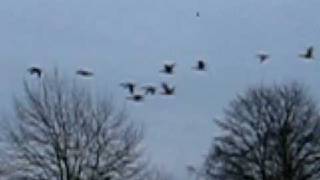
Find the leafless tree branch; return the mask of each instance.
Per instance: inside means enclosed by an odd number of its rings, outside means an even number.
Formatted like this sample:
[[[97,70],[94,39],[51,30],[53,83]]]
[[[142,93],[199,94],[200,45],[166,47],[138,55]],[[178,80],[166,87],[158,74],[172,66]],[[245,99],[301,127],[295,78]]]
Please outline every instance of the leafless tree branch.
[[[128,121],[125,111],[116,112],[112,103],[107,99],[99,98],[101,99],[94,98],[87,89],[75,82],[71,82],[60,76],[56,71],[53,75],[48,75],[38,83],[24,81],[24,97],[14,98],[14,105],[15,115],[17,123],[8,132],[6,137],[9,148],[6,153],[12,157],[11,161],[15,168],[13,175],[25,179],[39,180],[43,179],[62,180],[117,180],[132,179],[140,174],[145,166],[142,156],[141,140],[143,139],[143,135],[142,130],[136,127]]]
[[[320,118],[318,109],[315,103],[300,84],[293,83],[288,85],[269,87],[262,87],[249,89],[245,95],[239,95],[235,100],[231,102],[229,108],[225,110],[225,118],[216,121],[216,124],[223,130],[223,134],[215,138],[213,145],[206,159],[204,167],[207,179],[245,180],[312,180],[319,179],[320,175],[320,164],[319,123]]]

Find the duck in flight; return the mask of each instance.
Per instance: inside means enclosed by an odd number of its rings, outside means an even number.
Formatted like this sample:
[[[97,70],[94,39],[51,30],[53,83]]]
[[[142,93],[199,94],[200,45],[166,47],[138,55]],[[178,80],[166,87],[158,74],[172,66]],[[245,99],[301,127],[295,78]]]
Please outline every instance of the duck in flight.
[[[78,71],[77,69],[76,74],[82,76],[89,77],[93,76],[94,73],[90,71],[81,69],[79,70]]]
[[[129,90],[129,93],[133,95],[135,90],[136,84],[132,82],[123,82],[125,83],[120,83],[120,87],[121,86],[124,88]]]
[[[193,68],[194,70],[201,71],[205,71],[206,69],[206,63],[202,60],[198,60],[197,63],[198,64],[194,67]]]
[[[261,64],[267,61],[270,57],[270,55],[264,52],[260,52],[257,54],[257,59],[258,57],[259,61]]]
[[[42,69],[41,69],[38,67],[30,67],[29,69],[28,67],[28,72],[32,75],[36,74],[38,77],[39,79],[41,77],[42,73]]]
[[[177,64],[173,63],[168,64],[170,63],[165,63],[162,70],[160,72],[167,74],[173,74],[174,72],[174,68],[176,65]]]
[[[310,59],[308,60],[314,59],[314,50],[313,46],[309,46],[311,47],[308,47],[306,52],[304,54],[300,54],[299,57],[306,59]]]
[[[149,95],[155,95],[156,91],[156,87],[152,85],[148,85],[144,86],[141,88],[145,90],[145,95],[151,94]]]
[[[160,94],[165,95],[174,95],[175,91],[175,87],[170,87],[167,83],[163,82],[162,85],[163,92]]]

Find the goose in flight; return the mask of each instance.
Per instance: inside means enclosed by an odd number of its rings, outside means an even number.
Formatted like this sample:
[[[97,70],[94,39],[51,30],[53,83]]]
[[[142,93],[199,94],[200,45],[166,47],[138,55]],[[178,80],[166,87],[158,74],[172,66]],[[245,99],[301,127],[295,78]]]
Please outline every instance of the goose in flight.
[[[194,67],[193,68],[194,70],[201,71],[205,71],[206,69],[206,63],[202,60],[198,60],[197,63],[198,64]]]
[[[41,69],[38,67],[31,67],[27,69],[29,70],[28,71],[31,75],[35,74],[40,78],[42,74],[42,69]]]
[[[141,88],[145,90],[145,95],[152,94],[150,95],[155,95],[156,91],[156,87],[151,85],[148,85],[144,86]]]
[[[162,70],[160,72],[167,74],[173,74],[174,72],[174,67],[177,65],[174,63],[170,63],[172,64],[166,63],[165,63]]]
[[[79,69],[81,70],[77,70],[76,73],[78,75],[88,77],[93,76],[93,72],[87,70]]]
[[[314,50],[313,46],[309,46],[311,47],[308,47],[306,52],[304,54],[300,54],[299,57],[307,59],[314,59]]]
[[[125,99],[130,100],[136,102],[140,102],[144,100],[144,96],[140,94],[135,94],[131,96],[129,96]]]
[[[127,82],[123,83],[120,83],[120,87],[121,86],[126,89],[128,89],[130,94],[134,94],[135,89],[136,85],[135,83],[131,82]]]
[[[257,54],[257,59],[258,57],[259,61],[261,64],[267,61],[270,57],[270,55],[264,52],[260,52]]]
[[[167,83],[163,82],[162,85],[163,92],[160,94],[165,95],[174,95],[175,91],[175,87],[170,87]]]

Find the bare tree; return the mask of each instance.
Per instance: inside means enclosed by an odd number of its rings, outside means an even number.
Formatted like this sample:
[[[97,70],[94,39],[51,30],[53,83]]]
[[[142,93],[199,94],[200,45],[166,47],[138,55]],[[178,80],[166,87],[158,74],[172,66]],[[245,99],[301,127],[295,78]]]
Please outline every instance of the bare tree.
[[[10,156],[10,165],[16,170],[11,174],[17,179],[44,180],[126,180],[133,179],[138,176],[145,166],[145,162],[142,157],[142,152],[141,141],[143,137],[142,131],[131,123],[127,118],[125,111],[116,111],[113,104],[107,99],[103,98],[94,98],[87,88],[81,86],[75,81],[70,81],[62,77],[56,72],[36,82],[24,81],[24,96],[19,98],[15,98],[14,102],[15,122],[6,135],[7,141],[5,153]]]
[[[315,103],[303,87],[297,83],[292,83],[287,85],[268,87],[262,87],[249,89],[244,95],[239,95],[230,105],[225,111],[225,118],[216,121],[217,125],[222,129],[222,135],[216,137],[206,159],[204,166],[205,172],[207,179],[242,180],[314,180],[320,178],[320,134],[319,123],[320,118],[318,109]]]

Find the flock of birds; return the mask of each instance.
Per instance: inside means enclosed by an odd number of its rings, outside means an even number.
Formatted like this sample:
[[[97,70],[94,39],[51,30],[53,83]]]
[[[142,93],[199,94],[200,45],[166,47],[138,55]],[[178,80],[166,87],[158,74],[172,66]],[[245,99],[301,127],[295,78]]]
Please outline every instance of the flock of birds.
[[[142,90],[144,90],[144,94],[142,94],[136,93],[136,89],[137,85],[135,83],[131,82],[127,82],[119,84],[124,88],[129,90],[130,96],[126,99],[138,102],[143,101],[145,96],[148,95],[155,95],[157,91],[157,87],[156,87],[152,85],[146,85],[141,87]],[[161,95],[165,95],[168,96],[174,95],[175,91],[175,87],[171,86],[167,83],[162,81],[161,85],[162,89]],[[176,65],[175,63],[165,63],[162,70],[159,71],[162,73],[166,73],[164,74],[173,75],[174,73],[174,69]],[[309,46],[311,47],[308,47],[305,53],[299,55],[301,58],[309,60],[314,60],[314,50],[313,46]],[[202,60],[198,60],[196,66],[192,67],[193,70],[198,71],[206,71],[207,69],[207,64]],[[261,64],[266,62],[270,57],[270,55],[264,52],[260,52],[256,55],[258,59]],[[198,12],[196,16],[200,16]]]
[[[137,93],[137,84],[133,82],[122,82],[124,83],[120,83],[120,86],[128,90],[130,96],[127,97],[128,100],[133,100],[131,101],[139,102],[143,101],[145,96],[148,95],[155,95],[157,91],[157,87],[153,85],[146,85],[141,87],[141,88],[144,92],[143,94],[139,93]],[[163,91],[159,93],[167,96],[170,96],[175,94],[175,87],[170,85],[166,82],[162,82],[161,86]],[[176,63],[165,63],[160,71],[162,73],[169,75],[173,75],[175,71],[174,70]],[[33,67],[28,68],[28,72],[32,75],[36,75],[38,78],[42,78],[43,70],[39,67],[37,67],[33,66]],[[202,60],[198,60],[196,66],[192,67],[193,70],[198,71],[206,71],[206,63]],[[76,75],[77,75],[85,77],[91,77],[95,74],[94,73],[88,70],[80,69],[76,71]]]
[[[127,89],[130,95],[125,99],[130,100],[137,102],[140,102],[144,100],[145,96],[150,95],[154,95],[156,94],[158,89],[156,86],[152,85],[146,85],[141,87],[141,90],[145,91],[143,92],[145,93],[138,93],[137,90],[137,84],[133,82],[124,82],[119,84],[122,88]],[[170,96],[174,95],[175,93],[175,87],[170,85],[166,82],[162,82],[161,85],[162,92],[160,92],[161,95]],[[166,63],[163,65],[163,69],[159,71],[164,74],[173,75],[174,73],[174,69],[176,65],[176,63]],[[306,52],[299,55],[301,58],[309,60],[314,60],[314,48],[315,47],[311,46],[307,48]],[[207,66],[204,60],[198,60],[196,66],[192,67],[193,70],[198,71],[207,71]],[[28,70],[31,75],[37,75],[37,77],[41,78],[43,71],[40,67],[30,67]],[[270,57],[269,53],[264,52],[260,52],[256,55],[258,59],[261,64],[266,62]],[[94,73],[90,71],[82,69],[80,69],[76,71],[77,75],[85,77],[90,77],[94,75]],[[200,17],[200,12],[196,12],[196,17]]]
[[[133,82],[123,82],[119,85],[128,91],[130,95],[126,98],[129,100],[133,100],[131,101],[139,102],[143,101],[145,96],[148,95],[155,95],[157,91],[157,87],[153,85],[146,85],[141,87],[141,88],[144,92],[143,94],[139,93],[137,93],[137,84]],[[161,86],[163,91],[159,93],[167,96],[175,95],[175,87],[170,85],[166,82],[162,82]],[[174,69],[176,65],[176,63],[165,63],[160,71],[162,73],[169,75],[173,75],[174,73]],[[42,78],[43,71],[40,67],[36,67],[35,66],[28,68],[28,72],[32,75],[36,75],[38,78]],[[206,71],[206,63],[202,60],[198,60],[196,66],[192,67],[193,70],[198,71]],[[90,77],[94,75],[94,73],[90,71],[82,69],[80,69],[76,71],[77,75],[85,77]]]
[[[139,93],[139,91],[137,91],[137,84],[133,82],[121,82],[120,86],[128,90],[129,94],[129,96],[125,99],[130,100],[136,102],[140,102],[144,100],[146,95],[154,95],[157,93],[158,89],[156,86],[152,85],[145,85],[139,88],[145,93]],[[161,86],[162,92],[161,90],[160,94],[166,96],[171,96],[175,94],[175,87],[170,85],[166,82],[162,82]],[[163,73],[169,75],[173,75],[175,72],[176,63],[172,62],[173,63],[164,63],[163,67],[160,71],[160,73]],[[306,52],[299,55],[299,57],[300,57],[307,60],[314,60],[314,48],[315,47],[311,46],[307,48]],[[195,71],[207,71],[207,65],[205,61],[203,60],[197,60],[196,65],[191,68]],[[31,75],[35,75],[39,78],[41,78],[43,73],[43,70],[39,67],[31,67],[27,70]],[[266,62],[270,57],[271,56],[267,53],[263,52],[259,52],[257,55],[258,60],[261,64]],[[94,73],[88,70],[80,69],[76,71],[77,75],[85,77],[91,77],[95,74]]]
[[[119,85],[128,90],[130,96],[127,97],[128,100],[131,100],[136,102],[140,102],[144,100],[145,96],[150,95],[154,95],[157,93],[158,89],[156,86],[152,85],[147,85],[141,86],[141,90],[145,91],[143,92],[145,93],[138,93],[137,88],[137,84],[133,82],[124,82]],[[170,85],[165,82],[161,82],[161,87],[162,91],[159,93],[162,95],[167,96],[171,96],[175,94],[175,87]],[[164,63],[163,67],[160,71],[160,73],[163,73],[169,75],[173,75],[175,71],[173,70],[175,69],[176,63]],[[196,71],[205,71],[207,70],[205,61],[202,60],[198,60],[197,63],[192,69]]]
[[[43,70],[39,67],[33,67],[35,66],[28,68],[28,70],[27,70],[31,75],[35,75],[39,78],[41,78],[43,73]],[[89,70],[79,69],[81,70],[77,70],[76,73],[78,75],[89,77],[94,75],[93,72],[87,71]]]
[[[299,54],[299,57],[307,60],[312,60],[316,59],[314,57],[314,48],[315,47],[311,46],[309,47],[308,47],[305,53]],[[270,57],[270,55],[264,52],[261,52],[257,54],[258,59],[259,57],[260,63],[263,63],[267,61]]]

